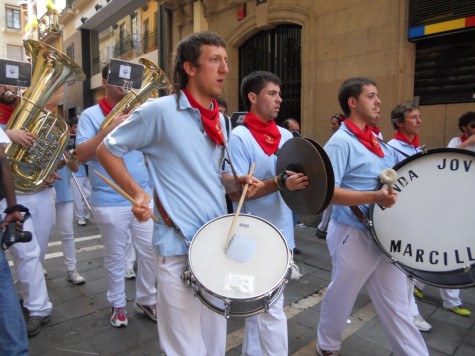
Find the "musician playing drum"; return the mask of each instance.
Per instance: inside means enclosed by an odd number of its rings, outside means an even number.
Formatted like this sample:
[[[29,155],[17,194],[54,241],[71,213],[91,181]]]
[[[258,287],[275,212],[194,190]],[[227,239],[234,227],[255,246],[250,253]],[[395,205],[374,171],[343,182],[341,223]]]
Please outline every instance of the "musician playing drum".
[[[290,132],[276,125],[274,120],[277,118],[282,100],[280,89],[281,81],[275,74],[263,71],[256,71],[245,77],[241,84],[241,93],[242,99],[249,111],[245,116],[244,125],[236,127],[232,132],[229,147],[231,159],[238,174],[242,174],[248,171],[252,163],[256,161],[255,176],[263,181],[265,187],[259,191],[255,199],[246,201],[243,207],[243,212],[259,216],[274,224],[283,234],[291,251],[295,248],[294,235],[294,226],[292,212],[285,203],[279,191],[283,189],[294,190],[306,188],[309,179],[302,173],[286,172],[276,172],[277,151],[285,142],[293,137]],[[288,349],[287,318],[283,310],[284,297],[282,293],[277,301],[268,312],[259,314],[246,319],[243,347],[243,355],[288,355]],[[234,196],[234,201],[239,198]]]
[[[321,307],[320,322],[317,329],[317,355],[339,355],[344,329],[359,291],[365,285],[379,317],[394,354],[399,355],[428,355],[428,350],[421,335],[415,326],[409,311],[406,276],[389,259],[378,247],[372,238],[369,228],[359,219],[368,214],[369,204],[378,204],[388,208],[395,204],[397,195],[384,188],[375,192],[378,182],[377,178],[383,169],[394,166],[396,159],[392,149],[378,140],[371,131],[369,125],[379,114],[380,102],[375,81],[364,78],[352,78],[345,81],[339,89],[338,99],[347,119],[324,146],[332,163],[335,179],[335,189],[332,201],[334,210],[328,231],[327,242],[332,261],[332,280],[324,296]]]
[[[131,114],[130,118],[108,135],[97,151],[97,156],[112,178],[141,205],[133,207],[133,212],[139,220],[144,221],[150,218],[152,213],[148,206],[150,198],[137,184],[128,173],[121,158],[128,151],[138,149],[145,154],[156,191],[162,206],[177,228],[161,221],[154,226],[154,246],[156,254],[156,265],[159,314],[157,322],[161,350],[168,355],[224,355],[226,343],[226,319],[221,315],[207,308],[180,279],[181,274],[188,268],[187,245],[201,226],[216,217],[226,214],[223,183],[229,193],[237,189],[232,177],[221,174],[224,153],[223,144],[227,137],[223,115],[219,113],[217,103],[214,98],[220,96],[228,70],[225,43],[222,38],[212,32],[197,32],[181,40],[177,47],[174,70],[174,81],[177,87],[177,94],[148,101]],[[250,183],[249,195],[255,191],[258,180],[240,177],[240,183]]]

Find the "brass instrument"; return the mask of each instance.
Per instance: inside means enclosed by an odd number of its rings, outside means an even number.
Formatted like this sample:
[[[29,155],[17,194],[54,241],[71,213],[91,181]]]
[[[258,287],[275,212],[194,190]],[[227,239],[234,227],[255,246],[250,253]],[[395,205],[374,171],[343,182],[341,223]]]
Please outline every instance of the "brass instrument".
[[[11,165],[16,191],[26,194],[30,194],[43,189],[43,180],[49,177],[56,168],[58,162],[65,149],[69,139],[69,131],[67,123],[53,112],[44,110],[43,108],[56,89],[60,87],[64,82],[71,82],[85,79],[85,75],[81,68],[68,57],[56,49],[38,41],[28,40],[23,42],[25,49],[31,56],[34,67],[32,78],[32,85],[21,97],[21,101],[15,109],[6,127],[7,130],[26,130],[36,135],[36,140],[31,148],[26,148],[12,142],[6,146],[5,151]]]
[[[139,63],[145,66],[144,74],[141,88],[136,92],[132,90],[123,97],[122,99],[105,118],[100,127],[101,130],[108,126],[116,116],[117,114],[122,113],[126,114],[131,112],[138,106],[144,103],[147,99],[159,96],[158,95],[158,89],[167,89],[170,94],[172,89],[172,85],[165,73],[157,66],[147,59],[141,57]]]

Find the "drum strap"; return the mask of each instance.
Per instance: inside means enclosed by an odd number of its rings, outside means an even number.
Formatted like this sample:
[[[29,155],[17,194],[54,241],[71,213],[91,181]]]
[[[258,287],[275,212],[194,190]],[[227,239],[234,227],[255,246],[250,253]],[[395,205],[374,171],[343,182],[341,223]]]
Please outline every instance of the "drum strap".
[[[175,224],[162,205],[157,193],[155,189],[154,192],[154,199],[155,203],[160,215],[162,218],[165,224],[170,227],[173,227],[187,248],[188,246],[189,248],[190,242],[184,235],[180,228]]]
[[[350,208],[359,221],[371,228],[372,226],[372,221],[368,219],[364,213],[363,213],[359,207],[360,206],[350,206]]]

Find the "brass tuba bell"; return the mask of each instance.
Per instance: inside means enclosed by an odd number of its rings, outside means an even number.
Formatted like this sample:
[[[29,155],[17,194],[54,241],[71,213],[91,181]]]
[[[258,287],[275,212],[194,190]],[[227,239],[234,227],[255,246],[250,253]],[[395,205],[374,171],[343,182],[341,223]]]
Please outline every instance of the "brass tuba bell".
[[[100,127],[101,131],[110,124],[117,114],[122,113],[126,114],[132,112],[135,108],[143,103],[149,98],[158,97],[158,89],[167,89],[169,94],[172,89],[172,85],[164,72],[157,66],[149,60],[145,58],[140,58],[139,63],[145,66],[142,85],[138,92],[132,90],[123,97],[122,99],[105,118]]]
[[[67,123],[53,112],[42,109],[53,94],[63,83],[78,80],[85,80],[85,75],[81,68],[68,57],[54,48],[44,43],[28,39],[24,44],[25,49],[31,56],[34,67],[31,87],[26,90],[21,101],[15,109],[6,127],[7,130],[26,130],[36,135],[36,140],[31,148],[25,148],[12,142],[6,146],[5,153],[11,164],[16,192],[30,194],[43,189],[42,182],[51,175],[56,168],[57,164],[65,149],[69,139],[69,131]]]

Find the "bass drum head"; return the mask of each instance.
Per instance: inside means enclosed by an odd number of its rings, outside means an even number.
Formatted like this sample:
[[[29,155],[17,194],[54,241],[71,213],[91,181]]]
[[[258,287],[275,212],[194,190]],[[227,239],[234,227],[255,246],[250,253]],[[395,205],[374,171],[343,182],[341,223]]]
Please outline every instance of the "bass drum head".
[[[191,271],[198,284],[212,295],[225,299],[243,300],[258,298],[266,295],[279,286],[286,276],[290,263],[290,252],[283,236],[274,226],[265,220],[251,215],[240,215],[235,225],[234,236],[229,245],[228,254],[224,250],[227,238],[234,216],[230,214],[213,219],[202,227],[193,238],[189,251],[189,262]],[[243,261],[237,260],[228,256],[237,249],[245,251]]]
[[[376,204],[370,207],[370,219],[373,223],[372,230],[373,236],[380,247],[390,258],[410,276],[432,285],[447,288],[461,288],[475,285],[475,241],[473,229],[472,205],[468,202],[475,196],[475,153],[470,151],[444,148],[431,150],[410,157],[395,166],[398,177],[392,188],[398,193],[397,203],[392,207],[385,209]]]
[[[331,162],[323,148],[316,142],[307,138],[295,137],[285,142],[278,152],[277,156],[276,171],[278,174],[289,170],[299,173],[304,173],[309,179],[309,185],[304,189],[295,191],[283,190],[280,191],[283,199],[288,207],[299,216],[306,216],[318,214],[324,210],[330,203],[333,195],[334,187],[334,176]]]

